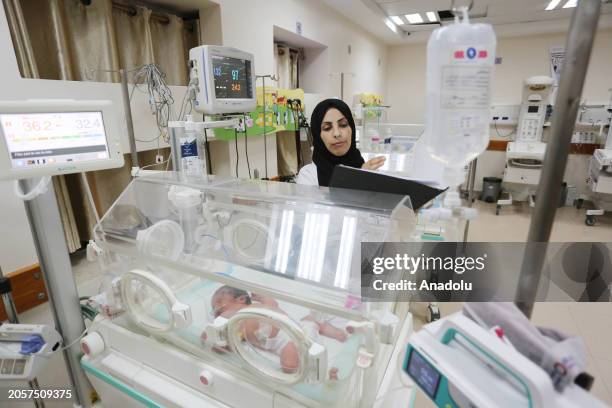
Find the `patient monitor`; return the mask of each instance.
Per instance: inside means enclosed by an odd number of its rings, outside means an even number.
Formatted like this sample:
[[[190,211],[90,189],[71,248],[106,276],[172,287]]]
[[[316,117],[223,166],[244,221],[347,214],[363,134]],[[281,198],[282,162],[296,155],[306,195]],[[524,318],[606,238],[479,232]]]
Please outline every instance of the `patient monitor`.
[[[0,107],[0,179],[22,179],[35,177],[66,174],[112,168],[122,166],[124,162],[121,150],[118,123],[111,101],[102,101],[90,100],[82,101],[57,99],[50,100],[2,101]]]
[[[252,54],[228,47],[209,45],[204,45],[191,49],[189,54],[191,74],[191,83],[195,85],[196,92],[194,106],[197,112],[211,115],[216,114],[238,113],[254,111],[256,104],[254,58]]]

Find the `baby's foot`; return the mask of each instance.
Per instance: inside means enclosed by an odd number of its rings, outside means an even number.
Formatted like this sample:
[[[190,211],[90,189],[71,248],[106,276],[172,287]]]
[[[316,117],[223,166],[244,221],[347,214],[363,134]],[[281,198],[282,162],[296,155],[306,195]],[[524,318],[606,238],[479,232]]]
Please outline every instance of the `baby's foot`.
[[[338,368],[334,367],[332,367],[329,371],[329,379],[332,380],[336,381],[339,380],[338,373]]]

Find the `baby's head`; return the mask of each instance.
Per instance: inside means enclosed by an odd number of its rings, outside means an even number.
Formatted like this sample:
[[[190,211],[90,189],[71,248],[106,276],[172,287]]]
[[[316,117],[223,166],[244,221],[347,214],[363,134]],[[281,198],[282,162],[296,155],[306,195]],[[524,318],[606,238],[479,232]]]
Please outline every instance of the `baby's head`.
[[[227,318],[232,315],[237,311],[251,304],[251,299],[247,291],[225,285],[216,290],[211,300],[211,305],[213,310],[213,314],[215,318],[222,315]]]

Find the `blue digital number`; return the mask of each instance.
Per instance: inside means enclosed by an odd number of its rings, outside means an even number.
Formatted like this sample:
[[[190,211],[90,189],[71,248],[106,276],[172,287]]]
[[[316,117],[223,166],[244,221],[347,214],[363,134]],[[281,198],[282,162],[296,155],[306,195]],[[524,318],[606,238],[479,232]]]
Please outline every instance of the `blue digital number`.
[[[239,70],[232,70],[232,79],[234,80],[238,80],[239,74]]]
[[[215,67],[213,70],[214,76],[221,76],[222,72],[221,71],[221,67]]]

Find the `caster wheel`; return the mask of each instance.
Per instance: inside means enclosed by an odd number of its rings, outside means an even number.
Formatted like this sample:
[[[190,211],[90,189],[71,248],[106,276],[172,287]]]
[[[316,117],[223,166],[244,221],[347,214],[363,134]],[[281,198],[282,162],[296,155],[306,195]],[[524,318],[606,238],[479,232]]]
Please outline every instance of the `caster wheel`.
[[[585,220],[585,224],[588,226],[594,226],[596,222],[596,220],[595,216],[589,215],[591,216],[587,216]]]
[[[581,209],[583,205],[584,201],[583,199],[577,199],[575,203],[576,210],[577,209]]]
[[[501,210],[501,206],[499,205],[497,205],[496,208],[495,214],[498,215],[499,215]]]
[[[427,321],[429,322],[433,322],[439,320],[441,316],[440,317],[440,312],[438,307],[434,306],[432,308],[431,304],[429,307],[428,305],[428,310]]]

